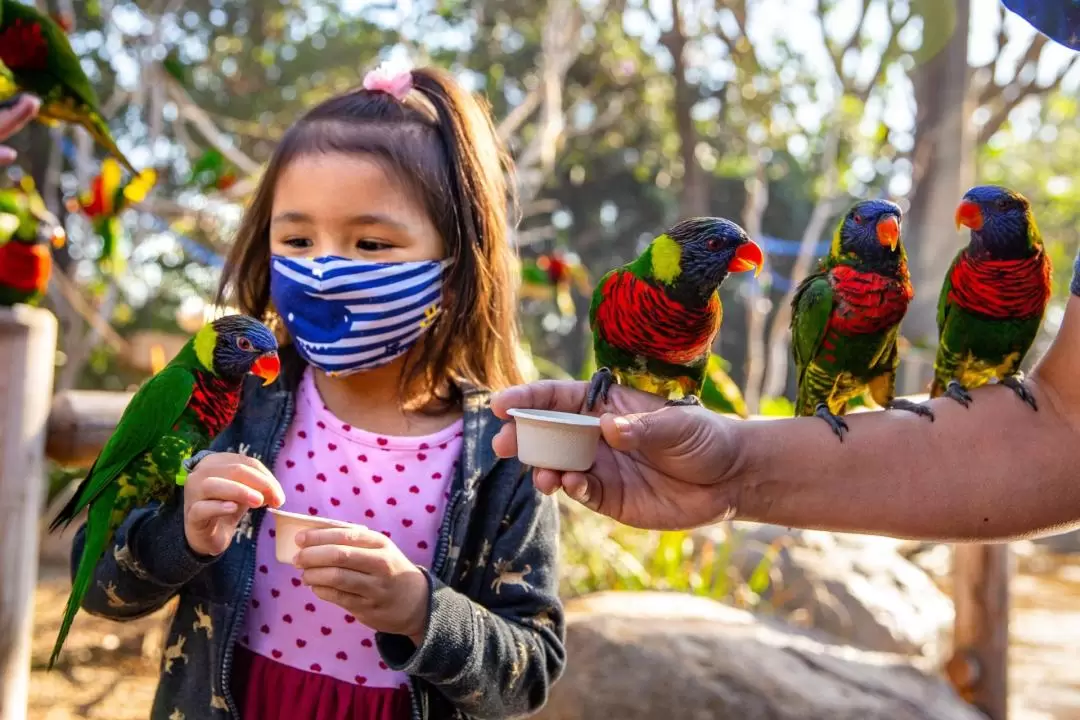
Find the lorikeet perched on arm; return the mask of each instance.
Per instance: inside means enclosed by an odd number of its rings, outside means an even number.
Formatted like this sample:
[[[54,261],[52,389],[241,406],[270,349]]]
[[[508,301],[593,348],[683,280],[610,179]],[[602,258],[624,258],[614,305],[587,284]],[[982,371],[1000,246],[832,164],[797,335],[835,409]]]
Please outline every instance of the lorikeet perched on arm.
[[[684,221],[654,239],[637,259],[604,275],[594,290],[590,310],[596,362],[602,367],[593,375],[586,406],[591,409],[599,396],[605,398],[613,381],[668,398],[668,404],[700,404],[698,396],[703,383],[712,344],[722,323],[722,308],[718,289],[729,273],[761,269],[764,260],[762,251],[737,224],[723,218],[703,217]]]
[[[97,564],[129,512],[154,501],[165,501],[186,476],[181,462],[209,445],[212,439],[233,420],[245,374],[256,374],[269,384],[276,378],[280,368],[275,337],[263,324],[247,316],[230,315],[204,326],[188,341],[168,365],[142,385],[125,410],[115,430],[73,497],[51,524],[50,531],[67,525],[85,508],[89,508],[86,538],[61,626],[48,667],[52,668],[92,579]]]
[[[872,400],[886,409],[903,409],[934,419],[929,408],[895,397],[895,376],[898,363],[897,340],[899,325],[913,296],[901,235],[901,210],[896,204],[881,199],[857,203],[843,218],[835,233],[829,255],[822,260],[818,270],[803,279],[792,301],[792,347],[798,375],[796,415],[822,417],[842,441],[848,426],[841,417],[849,400],[869,390]]]
[[[931,397],[946,395],[966,406],[972,402],[967,390],[996,380],[1013,390],[1036,411],[1036,401],[1024,385],[1018,368],[1038,333],[1051,292],[1051,262],[1046,253],[1028,200],[1018,193],[998,186],[979,186],[967,191],[956,211],[956,224],[970,229],[970,244],[958,253],[945,278],[938,303],[939,346],[935,362],[935,377],[930,390]]]
[[[99,100],[67,38],[63,28],[52,18],[20,0],[0,0],[0,61],[13,75],[15,87],[5,89],[9,84],[0,80],[0,108],[13,104],[19,91],[31,92],[43,101],[37,117],[44,122],[63,121],[81,125],[103,147],[134,174],[136,170],[118,148],[101,113]]]
[[[116,161],[110,157],[103,161],[100,174],[94,178],[89,192],[85,193],[76,202],[69,202],[69,210],[74,211],[80,209],[91,221],[95,233],[101,237],[103,245],[99,262],[104,271],[115,274],[122,271],[124,263],[118,252],[122,227],[119,217],[122,211],[132,204],[143,200],[156,182],[156,172],[151,168],[145,169],[126,182],[122,182],[122,172]]]
[[[23,176],[20,186],[0,190],[0,305],[7,306],[17,303],[36,305],[47,290],[52,268],[52,258],[50,246],[61,247],[66,239],[63,227],[46,207],[29,176]]]

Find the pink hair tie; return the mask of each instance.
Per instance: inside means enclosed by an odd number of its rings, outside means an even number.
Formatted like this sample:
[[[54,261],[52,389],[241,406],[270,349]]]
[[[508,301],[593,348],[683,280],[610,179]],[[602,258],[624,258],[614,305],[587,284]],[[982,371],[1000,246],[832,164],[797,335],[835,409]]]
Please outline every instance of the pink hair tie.
[[[374,69],[368,72],[363,79],[363,86],[365,90],[390,94],[399,101],[404,101],[413,87],[411,69],[392,69],[388,63],[384,62]]]

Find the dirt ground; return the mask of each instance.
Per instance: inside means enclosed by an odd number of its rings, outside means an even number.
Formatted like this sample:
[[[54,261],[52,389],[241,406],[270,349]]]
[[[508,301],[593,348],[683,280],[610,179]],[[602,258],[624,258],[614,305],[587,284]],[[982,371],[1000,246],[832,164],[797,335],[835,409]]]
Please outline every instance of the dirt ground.
[[[58,566],[42,567],[36,598],[29,711],[29,720],[72,720],[76,719],[127,720],[145,720],[148,716],[157,680],[160,646],[171,610],[170,606],[151,616],[127,623],[116,623],[79,613],[56,666],[51,672],[46,669],[70,587],[66,569]]]

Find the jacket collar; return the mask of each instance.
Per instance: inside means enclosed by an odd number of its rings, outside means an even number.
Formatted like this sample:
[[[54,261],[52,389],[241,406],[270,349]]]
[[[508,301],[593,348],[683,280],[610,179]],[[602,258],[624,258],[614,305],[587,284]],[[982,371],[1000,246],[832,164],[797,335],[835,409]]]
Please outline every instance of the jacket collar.
[[[461,479],[465,490],[471,493],[482,477],[490,473],[499,459],[494,453],[491,443],[501,424],[490,409],[490,391],[465,382],[457,382],[463,397],[463,435],[461,469]],[[244,393],[245,404],[251,403],[261,405],[282,402],[288,394],[294,393],[299,386],[306,364],[291,343],[283,346],[278,350],[282,368],[277,380],[265,388],[257,378],[249,378],[249,384]]]

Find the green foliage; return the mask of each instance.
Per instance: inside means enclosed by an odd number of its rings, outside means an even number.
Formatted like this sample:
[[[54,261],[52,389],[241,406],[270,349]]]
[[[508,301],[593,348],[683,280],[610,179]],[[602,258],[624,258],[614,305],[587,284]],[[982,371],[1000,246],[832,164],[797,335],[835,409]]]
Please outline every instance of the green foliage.
[[[762,398],[759,404],[759,414],[765,416],[792,417],[795,410],[794,403],[789,399],[785,397],[769,397]]]
[[[741,543],[740,536],[729,528],[719,541],[702,534],[681,531],[651,532],[630,528],[593,513],[560,495],[560,507],[562,514],[562,563],[561,594],[566,598],[606,590],[636,591],[645,590],[661,590],[685,592],[712,598],[746,608],[758,608],[769,585],[771,569],[779,547],[768,547],[761,561],[744,577],[731,559]]]

